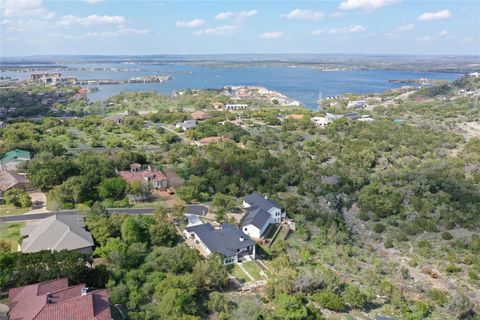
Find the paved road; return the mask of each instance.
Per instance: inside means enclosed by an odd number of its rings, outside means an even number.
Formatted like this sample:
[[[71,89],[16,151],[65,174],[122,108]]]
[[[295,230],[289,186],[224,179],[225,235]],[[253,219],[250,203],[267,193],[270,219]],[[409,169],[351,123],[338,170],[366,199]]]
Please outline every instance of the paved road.
[[[76,214],[81,213],[77,210],[65,210],[61,211],[40,213],[36,213],[17,215],[6,216],[0,217],[0,223],[5,222],[18,222],[23,221],[43,219],[55,214]],[[150,215],[154,213],[155,208],[108,208],[107,211],[110,214],[116,213],[134,215]],[[205,216],[208,212],[208,207],[201,205],[187,205],[186,209],[186,213],[199,216]]]

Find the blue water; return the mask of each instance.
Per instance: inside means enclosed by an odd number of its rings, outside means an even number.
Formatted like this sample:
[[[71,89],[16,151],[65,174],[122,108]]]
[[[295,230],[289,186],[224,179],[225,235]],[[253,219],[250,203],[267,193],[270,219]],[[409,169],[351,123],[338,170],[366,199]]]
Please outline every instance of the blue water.
[[[272,90],[278,91],[303,103],[308,107],[315,108],[319,92],[323,97],[339,95],[346,93],[364,93],[381,92],[391,88],[397,88],[405,84],[392,83],[387,81],[393,79],[410,79],[427,78],[435,80],[454,80],[462,76],[461,74],[402,71],[396,70],[320,71],[304,68],[282,67],[248,67],[234,68],[193,66],[178,64],[152,65],[114,63],[116,64],[78,64],[66,65],[70,67],[96,67],[142,69],[142,71],[65,71],[61,73],[66,76],[73,76],[79,79],[119,79],[126,80],[132,77],[142,76],[171,74],[174,79],[166,83],[150,83],[111,85],[98,85],[99,91],[88,95],[90,100],[94,101],[106,99],[122,91],[154,91],[169,94],[176,90],[189,89],[220,88],[227,85],[253,85],[264,86]],[[14,78],[21,79],[29,77],[29,73],[4,72],[0,74]]]

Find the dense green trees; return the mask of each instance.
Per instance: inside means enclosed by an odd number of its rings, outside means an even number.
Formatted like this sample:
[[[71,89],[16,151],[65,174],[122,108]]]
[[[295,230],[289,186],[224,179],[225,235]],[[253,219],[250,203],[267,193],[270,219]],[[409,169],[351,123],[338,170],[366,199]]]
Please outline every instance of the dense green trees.
[[[93,260],[87,255],[72,251],[63,250],[54,252],[46,251],[42,251],[34,253],[23,253],[19,252],[11,253],[0,253],[0,288],[10,288],[44,281],[61,277],[68,277],[74,283],[85,283],[89,286],[96,287],[104,287],[108,276],[106,269],[102,267],[94,268],[91,267]]]

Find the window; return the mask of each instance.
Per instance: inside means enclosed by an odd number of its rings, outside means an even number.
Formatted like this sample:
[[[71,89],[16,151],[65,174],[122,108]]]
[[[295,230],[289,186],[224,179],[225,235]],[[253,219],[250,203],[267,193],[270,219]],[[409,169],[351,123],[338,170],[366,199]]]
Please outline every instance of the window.
[[[245,226],[244,231],[247,231],[247,228]]]

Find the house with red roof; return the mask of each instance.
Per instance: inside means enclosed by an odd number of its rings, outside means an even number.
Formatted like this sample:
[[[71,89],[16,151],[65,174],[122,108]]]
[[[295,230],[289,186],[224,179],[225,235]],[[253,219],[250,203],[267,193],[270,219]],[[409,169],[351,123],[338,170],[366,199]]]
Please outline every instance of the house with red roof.
[[[8,315],[10,320],[50,320],[58,319],[81,320],[112,320],[109,299],[107,290],[100,290],[89,292],[84,283],[69,287],[68,278],[62,278],[11,289],[9,291],[9,310]]]
[[[154,170],[149,166],[144,170],[142,164],[135,163],[130,165],[130,171],[118,171],[118,175],[129,183],[131,183],[135,181],[139,181],[143,184],[150,184],[153,188],[161,190],[166,190],[168,187],[168,179],[166,175],[162,172],[158,170]]]

